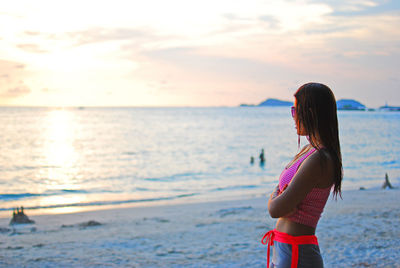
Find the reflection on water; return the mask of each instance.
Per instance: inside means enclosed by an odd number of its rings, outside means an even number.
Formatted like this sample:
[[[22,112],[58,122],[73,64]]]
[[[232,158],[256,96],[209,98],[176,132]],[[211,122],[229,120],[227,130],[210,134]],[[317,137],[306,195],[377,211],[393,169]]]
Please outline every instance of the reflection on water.
[[[73,145],[74,137],[73,127],[74,121],[73,114],[66,110],[54,110],[49,112],[48,116],[45,123],[48,126],[43,133],[44,136],[47,141],[45,150],[45,154],[47,162],[46,165],[53,166],[62,167],[61,171],[64,171],[75,163],[76,157],[75,158],[76,153],[75,153]]]
[[[49,111],[43,122],[44,128],[42,133],[43,143],[42,157],[43,161],[42,166],[46,166],[50,168],[39,170],[41,178],[42,177],[48,178],[44,181],[45,185],[45,190],[74,189],[80,186],[74,183],[78,164],[78,154],[75,150],[74,147],[76,123],[74,119],[74,115],[72,111],[67,109],[58,109]],[[51,197],[42,198],[39,205],[44,206],[55,204],[69,204],[83,201],[81,197],[76,196],[72,197],[53,196]]]

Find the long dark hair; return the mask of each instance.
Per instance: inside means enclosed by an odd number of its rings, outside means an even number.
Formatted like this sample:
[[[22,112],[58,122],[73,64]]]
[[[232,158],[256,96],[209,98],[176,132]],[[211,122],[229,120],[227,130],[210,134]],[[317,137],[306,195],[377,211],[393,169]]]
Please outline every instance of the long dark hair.
[[[341,184],[343,175],[342,162],[339,137],[336,100],[330,88],[325,85],[318,83],[307,83],[300,87],[294,95],[297,101],[296,110],[296,115],[298,127],[302,127],[309,137],[310,144],[320,152],[321,152],[322,164],[326,163],[327,159],[326,152],[332,158],[334,166],[334,188],[333,195],[336,199],[338,194],[341,198]],[[317,142],[318,138],[322,142],[322,147]]]

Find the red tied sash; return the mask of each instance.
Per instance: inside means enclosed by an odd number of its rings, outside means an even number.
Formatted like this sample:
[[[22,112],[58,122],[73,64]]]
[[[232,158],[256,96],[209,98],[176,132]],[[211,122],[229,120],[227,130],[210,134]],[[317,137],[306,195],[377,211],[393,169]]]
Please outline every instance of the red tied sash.
[[[297,268],[299,254],[298,256],[298,246],[301,244],[313,244],[318,245],[317,237],[315,235],[293,236],[287,234],[282,232],[276,231],[275,229],[269,231],[265,234],[261,240],[261,243],[268,246],[267,253],[267,268],[269,268],[270,252],[270,246],[273,246],[273,242],[275,241],[288,244],[292,246],[291,268]]]
[[[270,246],[272,246],[273,245],[274,233],[275,235],[274,230],[270,230],[265,234],[261,240],[261,242],[263,245],[267,245],[267,268],[269,268],[270,258]]]

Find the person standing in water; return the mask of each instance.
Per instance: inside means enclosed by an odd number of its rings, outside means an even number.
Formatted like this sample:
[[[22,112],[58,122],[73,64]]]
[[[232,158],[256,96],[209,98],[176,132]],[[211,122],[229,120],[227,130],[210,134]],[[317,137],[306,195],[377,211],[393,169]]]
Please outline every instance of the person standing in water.
[[[275,229],[266,233],[262,239],[262,243],[268,245],[267,254],[267,267],[311,267],[316,268],[323,267],[323,261],[315,234],[316,228],[332,188],[334,197],[341,196],[341,184],[343,175],[341,154],[338,129],[337,110],[335,98],[329,87],[319,83],[307,83],[299,88],[294,95],[295,99],[294,106],[290,109],[299,136],[307,136],[309,144],[303,148],[284,169],[279,178],[279,183],[275,190],[270,196],[268,203],[268,210],[271,218],[278,218]],[[273,256],[270,264],[270,246],[273,246]]]
[[[259,156],[260,161],[260,165],[264,165],[265,161],[264,150],[263,147]]]

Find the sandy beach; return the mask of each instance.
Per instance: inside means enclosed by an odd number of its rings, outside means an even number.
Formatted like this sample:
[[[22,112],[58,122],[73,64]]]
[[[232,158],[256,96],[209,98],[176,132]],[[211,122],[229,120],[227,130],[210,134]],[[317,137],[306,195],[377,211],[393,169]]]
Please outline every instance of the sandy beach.
[[[136,207],[67,214],[31,216],[35,224],[9,226],[10,218],[0,218],[0,266],[5,267],[266,267],[266,247],[259,242],[265,232],[274,227],[275,221],[266,214],[266,204],[267,200],[265,196],[252,199],[146,207]],[[326,267],[400,267],[400,231],[398,227],[400,222],[400,193],[398,189],[390,190],[368,189],[362,190],[343,191],[343,200],[334,201],[330,198],[317,230],[317,234]]]

